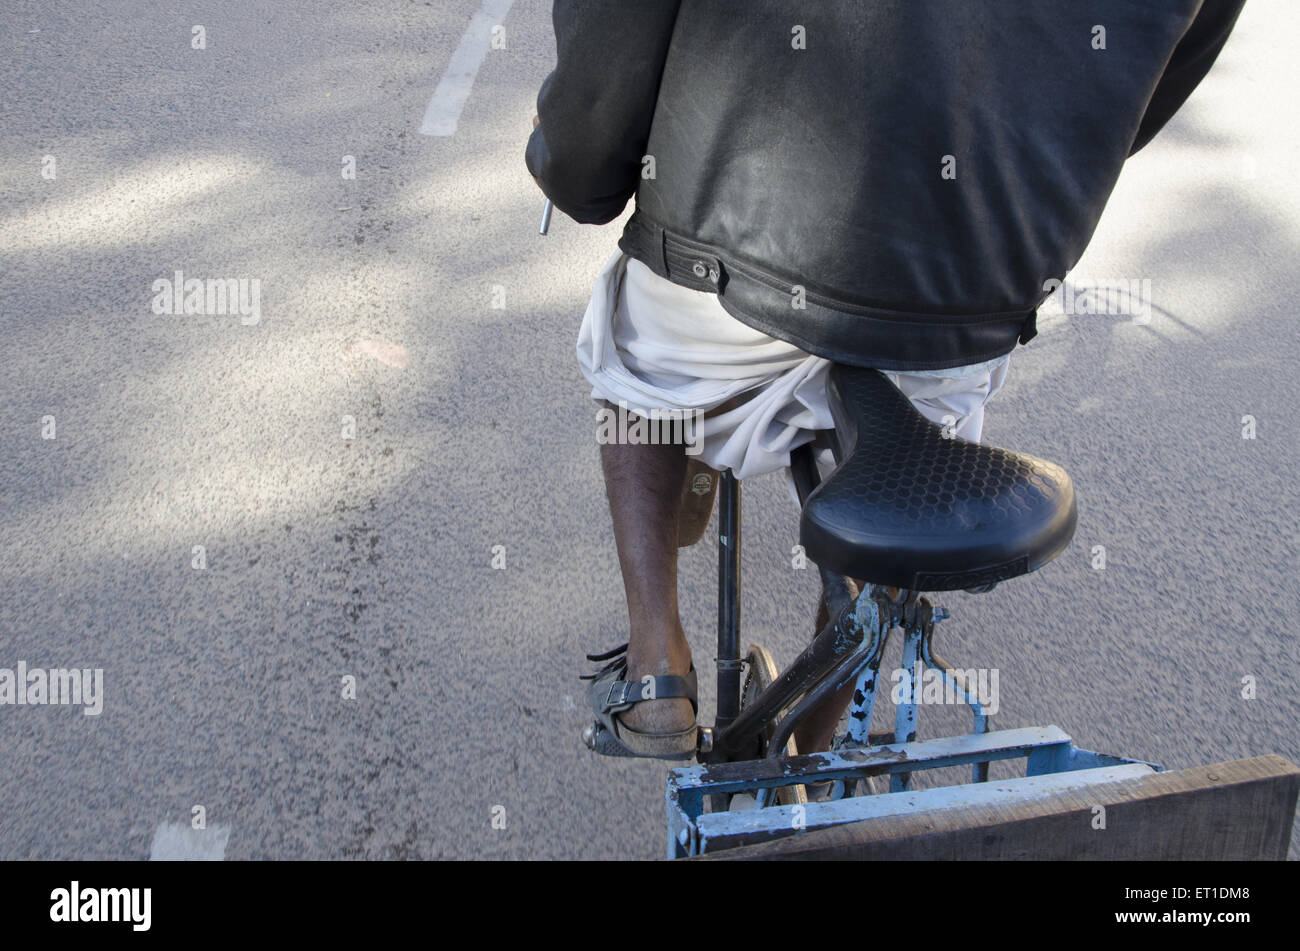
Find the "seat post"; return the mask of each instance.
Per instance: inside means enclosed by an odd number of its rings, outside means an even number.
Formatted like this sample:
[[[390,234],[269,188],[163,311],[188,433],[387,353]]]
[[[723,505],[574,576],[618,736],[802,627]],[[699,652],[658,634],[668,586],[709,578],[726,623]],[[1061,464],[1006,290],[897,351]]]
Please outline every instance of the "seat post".
[[[716,733],[720,733],[738,717],[740,700],[741,670],[739,631],[740,619],[740,550],[741,538],[740,483],[729,468],[720,473],[718,510],[719,516],[719,571],[717,681],[717,708]]]

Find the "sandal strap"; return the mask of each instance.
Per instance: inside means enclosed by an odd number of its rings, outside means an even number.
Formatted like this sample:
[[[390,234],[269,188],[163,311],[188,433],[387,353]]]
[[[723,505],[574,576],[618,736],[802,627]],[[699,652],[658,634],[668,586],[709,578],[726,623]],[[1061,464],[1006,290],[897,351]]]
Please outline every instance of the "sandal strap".
[[[606,652],[598,654],[587,654],[586,657],[589,661],[596,662],[605,661],[625,652],[629,645],[625,643]]]
[[[662,675],[649,678],[651,684],[646,684],[644,680],[632,681],[617,680],[612,683],[604,703],[606,712],[622,711],[637,703],[652,700],[678,698],[688,699],[694,711],[698,713],[697,696],[697,677],[693,668],[687,675]],[[650,696],[645,696],[646,686],[652,687]]]

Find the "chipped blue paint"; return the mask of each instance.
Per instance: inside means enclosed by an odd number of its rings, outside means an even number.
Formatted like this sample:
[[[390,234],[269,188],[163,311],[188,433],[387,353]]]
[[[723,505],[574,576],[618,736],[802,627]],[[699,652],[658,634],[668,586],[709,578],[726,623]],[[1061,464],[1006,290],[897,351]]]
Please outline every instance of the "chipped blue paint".
[[[677,768],[669,772],[666,801],[668,814],[668,858],[683,857],[746,842],[792,834],[792,807],[775,805],[735,813],[704,814],[705,796],[759,791],[773,787],[831,780],[863,781],[871,777],[1012,759],[1026,760],[1024,779],[964,784],[920,791],[906,790],[873,796],[854,796],[831,803],[807,803],[804,828],[872,819],[895,809],[949,808],[1009,798],[1040,795],[1063,788],[1161,770],[1156,764],[1082,750],[1058,726],[1009,730],[821,753],[782,761],[770,759]]]

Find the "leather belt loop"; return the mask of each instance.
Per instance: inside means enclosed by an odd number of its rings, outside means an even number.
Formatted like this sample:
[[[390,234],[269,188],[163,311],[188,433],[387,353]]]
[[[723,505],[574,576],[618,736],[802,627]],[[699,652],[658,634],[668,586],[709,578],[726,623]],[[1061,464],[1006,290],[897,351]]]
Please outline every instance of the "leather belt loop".
[[[679,285],[695,290],[719,293],[726,279],[721,259],[699,246],[676,238],[664,229],[664,258],[668,278]]]

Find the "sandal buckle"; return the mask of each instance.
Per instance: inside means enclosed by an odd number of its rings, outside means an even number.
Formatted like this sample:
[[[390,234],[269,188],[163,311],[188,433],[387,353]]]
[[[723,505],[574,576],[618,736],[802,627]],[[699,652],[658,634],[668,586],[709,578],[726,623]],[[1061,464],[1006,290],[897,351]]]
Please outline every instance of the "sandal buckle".
[[[611,708],[630,704],[629,696],[634,688],[640,688],[640,684],[621,681],[617,681],[611,684],[605,707]]]

